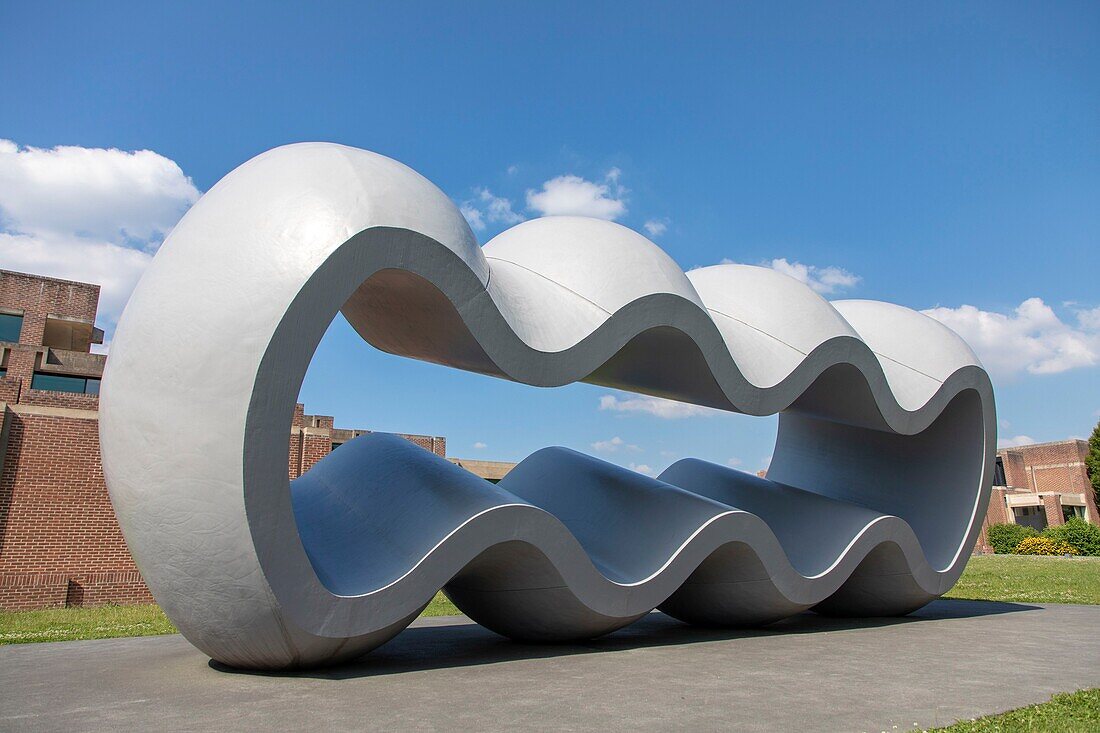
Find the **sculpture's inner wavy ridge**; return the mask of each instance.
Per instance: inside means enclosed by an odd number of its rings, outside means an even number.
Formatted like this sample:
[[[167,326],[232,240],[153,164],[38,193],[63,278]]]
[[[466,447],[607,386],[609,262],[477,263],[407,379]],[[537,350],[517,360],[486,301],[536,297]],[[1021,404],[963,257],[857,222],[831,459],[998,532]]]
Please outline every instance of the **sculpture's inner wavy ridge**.
[[[545,639],[581,637],[616,629],[656,607],[688,621],[721,624],[762,624],[808,609],[851,614],[894,614],[916,609],[951,586],[955,560],[970,534],[984,467],[983,370],[966,364],[921,395],[923,402],[910,411],[901,404],[877,354],[861,339],[840,334],[824,340],[790,370],[776,369],[765,388],[749,382],[709,313],[679,295],[651,294],[629,303],[560,353],[533,350],[501,307],[517,298],[481,286],[446,249],[406,232],[364,232],[363,239],[388,238],[384,249],[366,241],[348,243],[349,253],[384,250],[408,269],[377,262],[342,310],[365,339],[390,352],[534,384],[553,385],[582,380],[729,410],[762,414],[782,412],[779,442],[769,475],[789,478],[773,481],[687,458],[654,479],[566,449],[547,449],[527,458],[497,487],[394,437],[372,435],[349,443],[292,484],[303,545],[318,576],[332,593],[349,598],[383,597],[404,586],[422,589],[385,615],[384,624],[415,612],[442,585],[466,614],[510,636]],[[889,493],[878,491],[883,480],[896,482]],[[493,529],[508,526],[506,539]],[[437,286],[432,274],[446,272]],[[386,529],[401,526],[401,537]]]
[[[228,174],[195,204],[166,239],[120,318],[102,385],[100,426],[105,478],[131,552],[159,603],[190,641],[221,662],[249,668],[304,666],[354,657],[382,644],[406,626],[441,586],[473,619],[510,636],[540,639],[586,638],[619,628],[656,607],[691,623],[764,624],[809,608],[828,613],[874,615],[907,613],[946,591],[959,578],[988,500],[996,439],[994,400],[989,378],[969,347],[948,328],[910,309],[872,301],[827,302],[804,284],[766,268],[724,265],[685,272],[651,241],[613,222],[552,216],[516,225],[481,247],[453,202],[419,174],[383,156],[338,145],[300,144],[268,151]],[[341,311],[366,341],[387,352],[543,387],[587,382],[749,415],[781,415],[767,480],[689,458],[653,479],[565,449],[545,449],[527,458],[497,487],[394,437],[371,435],[349,442],[289,484],[286,429],[312,355],[332,319]]]

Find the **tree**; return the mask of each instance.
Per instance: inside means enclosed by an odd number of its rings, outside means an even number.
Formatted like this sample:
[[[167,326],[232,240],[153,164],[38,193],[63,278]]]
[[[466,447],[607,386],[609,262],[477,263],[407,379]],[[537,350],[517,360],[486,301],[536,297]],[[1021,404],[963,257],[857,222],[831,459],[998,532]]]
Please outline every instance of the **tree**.
[[[1088,473],[1095,495],[1100,499],[1100,422],[1098,422],[1089,439],[1089,450],[1085,460]]]

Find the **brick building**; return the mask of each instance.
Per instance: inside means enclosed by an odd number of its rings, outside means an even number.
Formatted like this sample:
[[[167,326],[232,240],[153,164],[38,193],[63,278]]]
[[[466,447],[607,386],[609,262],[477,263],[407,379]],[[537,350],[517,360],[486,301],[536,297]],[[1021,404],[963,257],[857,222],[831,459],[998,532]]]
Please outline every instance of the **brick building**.
[[[998,451],[992,493],[981,536],[976,547],[975,552],[991,552],[984,530],[991,524],[1013,523],[1030,526],[1038,530],[1063,524],[1073,516],[1095,524],[1100,523],[1095,494],[1088,475],[1085,461],[1089,444],[1083,440],[1066,440],[1003,449]]]
[[[104,333],[94,326],[99,296],[99,286],[0,270],[0,585],[0,610],[17,610],[69,605],[148,602],[152,599],[128,551],[109,500],[100,465],[98,426],[98,391],[106,356],[89,352],[92,345],[102,343]],[[333,417],[306,415],[302,404],[297,405],[290,430],[288,473],[293,480],[339,445],[368,431],[334,428]],[[489,480],[499,480],[514,464],[450,459]],[[409,440],[440,456],[446,456],[446,440],[438,436],[404,435]]]
[[[316,463],[345,442],[372,431],[359,429],[343,429],[334,427],[334,418],[330,416],[304,414],[304,404],[298,403],[295,409],[291,430],[289,461],[289,478],[294,479],[306,472]],[[407,434],[401,436],[439,456],[446,457],[446,442],[445,437]],[[502,464],[510,467],[514,464]]]

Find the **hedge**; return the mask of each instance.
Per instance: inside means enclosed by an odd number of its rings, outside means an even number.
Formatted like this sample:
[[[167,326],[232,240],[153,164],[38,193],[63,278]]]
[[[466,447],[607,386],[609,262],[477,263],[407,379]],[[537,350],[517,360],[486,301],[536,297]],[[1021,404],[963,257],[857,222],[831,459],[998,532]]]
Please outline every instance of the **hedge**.
[[[1100,556],[1100,526],[1089,523],[1078,517],[1073,517],[1063,525],[1044,529],[1043,536],[1058,542],[1063,542],[1075,548],[1080,555]]]
[[[1014,524],[994,524],[987,529],[987,537],[996,554],[1013,554],[1024,539],[1038,536],[1038,532],[1030,527]]]
[[[1100,526],[1088,523],[1077,517],[1073,517],[1063,525],[1046,528],[1041,534],[1031,527],[1014,524],[994,524],[987,529],[987,537],[996,554],[1067,554],[1100,556]],[[1073,553],[1055,552],[1031,552],[1021,553],[1018,548],[1024,541],[1033,538],[1039,538],[1050,540],[1055,548],[1062,543],[1072,549]]]
[[[1027,537],[1020,542],[1015,554],[1026,555],[1039,555],[1062,556],[1079,554],[1076,549],[1064,542],[1059,542],[1044,536]]]

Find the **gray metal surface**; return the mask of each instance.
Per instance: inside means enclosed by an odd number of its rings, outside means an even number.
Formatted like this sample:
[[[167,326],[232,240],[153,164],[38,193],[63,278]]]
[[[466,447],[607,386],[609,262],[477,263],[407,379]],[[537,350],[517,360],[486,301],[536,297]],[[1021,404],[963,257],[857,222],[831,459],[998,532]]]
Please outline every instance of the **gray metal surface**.
[[[271,150],[231,172],[199,201],[172,232],[133,295],[116,332],[100,395],[104,474],[127,541],[157,600],[189,640],[213,658],[235,667],[274,668],[327,664],[359,656],[398,634],[441,586],[474,620],[521,639],[565,640],[598,636],[628,624],[656,607],[691,622],[725,625],[764,624],[810,608],[832,614],[889,615],[910,612],[946,591],[960,575],[988,501],[996,438],[993,394],[987,375],[966,343],[943,325],[901,306],[867,301],[827,302],[800,283],[767,269],[728,265],[684,273],[655,245],[630,229],[605,221],[560,216],[527,221],[480,247],[452,201],[414,171],[374,153],[330,144],[302,144]],[[753,415],[782,414],[768,481],[688,459],[653,479],[562,448],[540,450],[495,486],[395,437],[374,434],[351,441],[289,485],[286,428],[309,360],[328,324],[339,310],[369,343],[390,352],[539,386],[585,381]]]
[[[827,731],[852,733],[924,729],[1048,700],[1051,694],[1100,685],[1100,606],[1044,606],[937,600],[908,617],[896,619],[836,619],[805,613],[760,630],[720,630],[688,627],[660,614],[651,614],[622,630],[594,641],[556,645],[512,643],[462,618],[421,619],[387,645],[348,666],[289,674],[226,673],[177,636],[0,647],[0,731],[242,730],[515,731],[519,730],[652,731]],[[1050,654],[1065,645],[1072,636],[1073,653]]]

